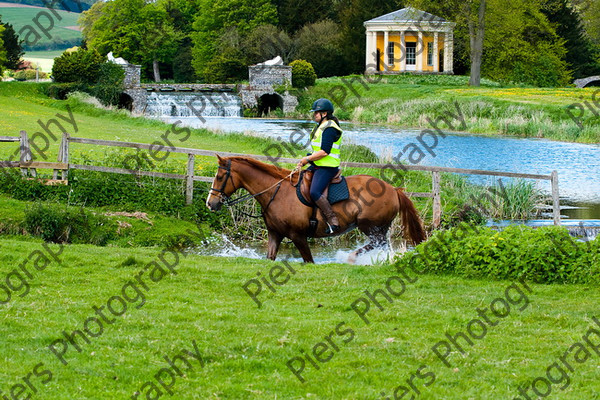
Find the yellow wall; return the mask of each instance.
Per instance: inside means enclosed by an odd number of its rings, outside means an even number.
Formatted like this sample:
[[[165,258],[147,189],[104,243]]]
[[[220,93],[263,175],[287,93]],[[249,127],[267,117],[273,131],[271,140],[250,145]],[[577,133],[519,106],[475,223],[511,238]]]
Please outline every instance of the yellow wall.
[[[401,58],[400,47],[401,37],[399,33],[389,33],[389,41],[396,43],[394,56],[395,60],[395,64],[388,70],[398,72],[400,71]],[[423,67],[422,71],[427,72],[433,72],[433,66],[427,66],[427,43],[430,42],[433,46],[434,39],[433,34],[429,35],[425,34],[423,35],[424,47],[422,54],[416,56],[421,58]],[[379,71],[384,71],[384,33],[377,33],[377,48],[380,53],[380,66]],[[405,34],[405,42],[417,42],[419,36],[411,34]],[[438,39],[438,52],[444,48],[444,34],[439,34]],[[438,56],[438,58],[438,64],[440,61]]]

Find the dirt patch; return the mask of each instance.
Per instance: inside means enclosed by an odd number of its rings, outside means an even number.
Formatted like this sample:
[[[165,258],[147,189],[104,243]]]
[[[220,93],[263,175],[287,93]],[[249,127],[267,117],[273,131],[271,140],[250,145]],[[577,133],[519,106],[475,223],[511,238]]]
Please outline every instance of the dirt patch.
[[[65,26],[62,28],[67,29],[81,32],[82,30],[83,29],[79,26]]]
[[[151,225],[153,225],[153,223],[145,212],[135,212],[131,213],[127,212],[108,212],[103,215],[108,216],[117,216],[130,217],[138,219],[143,220]]]

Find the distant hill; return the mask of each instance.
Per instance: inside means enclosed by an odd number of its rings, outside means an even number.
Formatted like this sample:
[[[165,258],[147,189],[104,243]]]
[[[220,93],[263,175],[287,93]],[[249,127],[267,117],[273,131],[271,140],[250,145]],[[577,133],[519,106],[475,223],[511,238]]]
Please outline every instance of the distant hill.
[[[61,10],[77,12],[81,12],[86,10],[90,8],[93,4],[100,0],[55,0],[52,7],[57,10]],[[8,3],[26,5],[44,7],[46,7],[44,1],[40,0],[3,0],[4,3]],[[48,3],[52,3],[53,0],[48,0]]]
[[[0,2],[0,20],[12,24],[20,38],[29,41],[30,45],[24,44],[25,51],[56,50],[63,50],[80,44],[82,37],[78,24],[79,12],[72,12],[55,9],[55,11],[60,17],[60,19],[50,12],[46,7],[34,6],[30,4],[24,4],[28,2],[32,3],[38,0],[23,0],[20,2]],[[39,18],[39,22],[47,31],[47,35],[33,22],[38,19],[38,14],[43,11],[53,18],[51,22],[43,13]],[[75,4],[76,10],[79,8],[73,0],[71,5]],[[68,7],[67,0],[63,3]]]

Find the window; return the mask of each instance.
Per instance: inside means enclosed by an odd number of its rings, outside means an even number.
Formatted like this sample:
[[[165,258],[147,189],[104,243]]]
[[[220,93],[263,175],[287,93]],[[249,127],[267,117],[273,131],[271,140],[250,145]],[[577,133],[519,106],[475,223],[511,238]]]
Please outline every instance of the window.
[[[394,64],[394,56],[395,42],[389,42],[388,47],[388,58],[387,62],[389,66],[393,66]]]
[[[427,65],[429,66],[433,66],[433,44],[432,42],[428,42],[427,45]]]
[[[409,65],[416,65],[416,42],[407,42],[406,45],[406,64]]]

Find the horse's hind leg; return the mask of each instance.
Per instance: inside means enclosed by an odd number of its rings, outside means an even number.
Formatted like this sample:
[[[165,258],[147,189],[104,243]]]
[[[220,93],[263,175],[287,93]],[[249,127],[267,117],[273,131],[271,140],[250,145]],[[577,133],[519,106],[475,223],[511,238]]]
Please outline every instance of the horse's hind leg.
[[[279,249],[280,244],[283,238],[284,237],[276,232],[269,230],[268,233],[268,247],[267,258],[271,260],[275,260]]]
[[[314,263],[314,262],[307,239],[306,237],[296,236],[290,238],[294,244],[298,249],[305,263]]]
[[[389,229],[389,225],[384,227],[363,226],[359,222],[359,230],[368,236],[369,240],[370,239],[368,244],[364,246],[350,254],[349,258],[349,262],[354,263],[357,257],[376,248],[380,248],[385,246],[388,244],[387,235]]]

